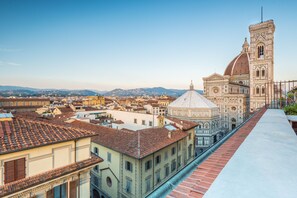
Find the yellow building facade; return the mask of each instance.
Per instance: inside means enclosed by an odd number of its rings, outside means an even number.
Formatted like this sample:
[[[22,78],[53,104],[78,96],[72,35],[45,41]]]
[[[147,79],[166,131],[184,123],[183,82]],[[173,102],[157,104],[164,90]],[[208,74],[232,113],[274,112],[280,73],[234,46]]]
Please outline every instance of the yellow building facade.
[[[112,197],[112,198],[121,197],[145,197],[159,186],[165,182],[186,165],[194,159],[195,149],[194,145],[196,124],[194,122],[189,128],[185,127],[183,131],[176,125],[172,123],[159,128],[152,128],[136,131],[118,130],[80,122],[79,126],[95,132],[99,135],[92,138],[92,152],[104,160],[104,161],[91,170],[91,190],[93,198]]]
[[[105,98],[102,96],[88,96],[82,101],[84,107],[85,106],[96,106],[105,105]]]
[[[32,121],[16,118],[12,118],[9,120],[0,120],[0,141],[1,145],[0,154],[0,197],[36,197],[52,198],[58,195],[64,197],[90,197],[90,169],[103,160],[98,157],[90,154],[91,137],[93,133],[66,128],[40,122]],[[8,143],[4,143],[5,139]]]

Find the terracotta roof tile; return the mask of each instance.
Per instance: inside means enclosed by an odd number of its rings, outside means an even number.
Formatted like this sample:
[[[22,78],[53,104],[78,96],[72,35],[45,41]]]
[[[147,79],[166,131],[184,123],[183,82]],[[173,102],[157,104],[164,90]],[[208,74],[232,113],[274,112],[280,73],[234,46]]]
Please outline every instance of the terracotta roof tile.
[[[152,128],[135,131],[119,130],[101,126],[83,122],[79,121],[75,121],[70,124],[71,126],[92,131],[99,135],[92,137],[92,141],[101,145],[122,153],[126,154],[132,157],[140,159],[169,145],[174,143],[188,135],[187,133],[179,130],[173,131],[171,133],[171,138],[168,137],[169,130],[165,128]]]
[[[11,102],[16,101],[50,101],[50,99],[48,98],[0,98],[0,102],[4,102],[11,101]]]
[[[95,136],[95,133],[89,131],[67,127],[57,125],[38,121],[29,120],[21,118],[13,118],[12,121],[0,121],[0,134],[4,134],[0,138],[0,154],[8,153],[17,151],[46,145],[61,142],[68,141],[81,138]]]
[[[189,130],[196,127],[197,125],[198,127],[198,123],[190,121],[178,119],[179,118],[169,117],[164,117],[167,119],[173,122],[182,127],[182,130]]]
[[[0,197],[6,196],[17,192],[43,183],[63,176],[72,172],[80,170],[99,163],[103,161],[102,159],[97,156],[93,155],[88,159],[71,164],[60,168],[55,169],[36,175],[29,177],[16,181],[0,186]]]

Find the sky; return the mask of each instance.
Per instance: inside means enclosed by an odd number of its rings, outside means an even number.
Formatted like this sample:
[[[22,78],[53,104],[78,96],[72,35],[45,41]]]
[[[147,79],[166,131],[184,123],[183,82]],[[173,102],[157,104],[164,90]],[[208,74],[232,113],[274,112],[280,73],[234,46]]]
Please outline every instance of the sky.
[[[274,19],[276,28],[274,45],[275,49],[274,56],[275,80],[292,80],[297,79],[297,65],[295,60],[297,53],[297,1],[291,0],[239,0],[235,1],[209,0],[200,1],[196,0],[119,0],[76,1],[34,0],[0,0],[0,85],[12,85],[42,88],[85,89],[110,90],[117,88],[127,89],[132,88],[161,86],[166,88],[187,89],[192,79],[196,89],[203,89],[203,78],[215,72],[223,74],[226,67],[233,58],[240,53],[245,36],[249,39],[248,25],[260,23],[260,9],[264,6],[264,20]]]

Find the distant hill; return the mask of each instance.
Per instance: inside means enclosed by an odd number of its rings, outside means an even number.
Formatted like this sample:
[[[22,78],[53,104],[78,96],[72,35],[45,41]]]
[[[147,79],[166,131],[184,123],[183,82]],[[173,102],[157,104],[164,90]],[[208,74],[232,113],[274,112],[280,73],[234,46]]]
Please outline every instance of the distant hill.
[[[0,84],[0,96],[5,96],[3,97],[12,96],[24,96],[22,97],[31,96],[43,96],[41,95],[50,96],[91,96],[100,94],[100,92],[98,92],[90,90],[77,90],[57,89],[39,89],[26,87],[14,86],[1,86]]]
[[[106,96],[142,96],[146,95],[151,96],[166,95],[170,96],[177,97],[181,95],[187,91],[187,90],[172,89],[168,89],[161,87],[155,87],[151,88],[143,88],[129,89],[123,90],[125,89],[115,89],[104,94]],[[202,93],[202,90],[198,90],[199,93]]]
[[[24,97],[31,96],[44,96],[42,95],[49,96],[92,96],[96,95],[113,96],[151,96],[166,95],[170,96],[177,97],[181,95],[186,92],[186,90],[172,89],[168,89],[161,87],[146,88],[126,89],[127,90],[121,89],[115,89],[111,91],[107,91],[87,90],[88,89],[82,90],[78,90],[56,89],[39,89],[27,87],[15,86],[6,86],[0,85],[0,96],[8,97],[9,96],[20,96]],[[198,90],[199,93],[202,93],[202,90]]]

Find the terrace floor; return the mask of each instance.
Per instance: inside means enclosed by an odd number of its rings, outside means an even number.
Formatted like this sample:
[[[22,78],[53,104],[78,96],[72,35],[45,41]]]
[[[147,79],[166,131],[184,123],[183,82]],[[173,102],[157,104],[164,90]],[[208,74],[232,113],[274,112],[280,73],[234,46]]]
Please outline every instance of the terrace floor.
[[[259,112],[243,126],[228,140],[208,158],[186,179],[177,186],[167,197],[200,197],[211,198],[254,197],[267,197],[272,198],[285,197],[292,198],[297,196],[297,171],[296,167],[297,161],[297,138],[286,117],[283,111],[271,109],[267,110],[264,109]]]

